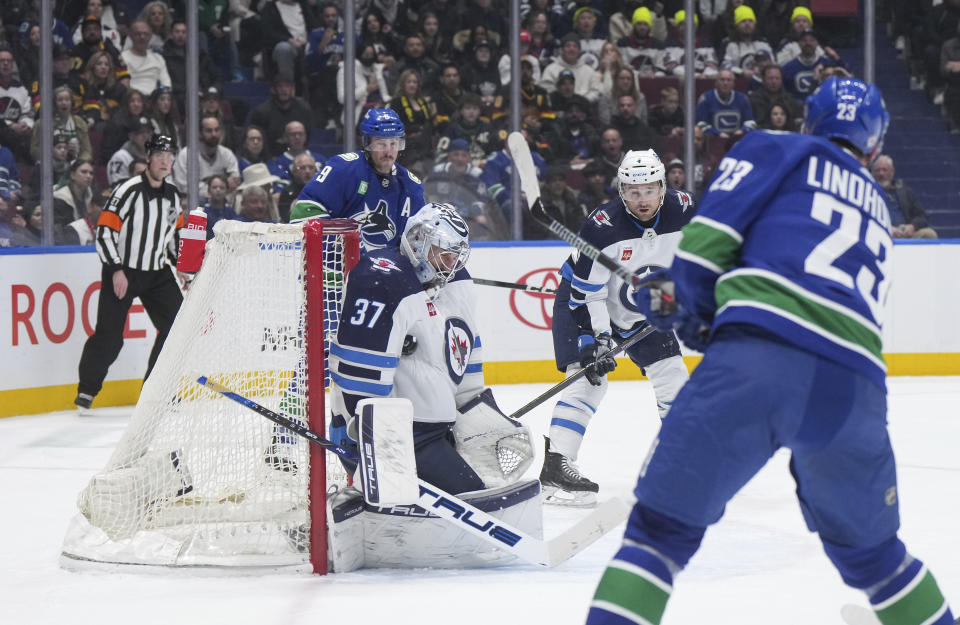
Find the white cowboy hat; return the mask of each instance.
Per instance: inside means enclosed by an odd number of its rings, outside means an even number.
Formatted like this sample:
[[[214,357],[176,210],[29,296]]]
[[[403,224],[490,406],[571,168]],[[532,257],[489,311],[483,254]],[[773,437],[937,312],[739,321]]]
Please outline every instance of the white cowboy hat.
[[[259,186],[282,182],[281,178],[270,173],[266,164],[262,163],[257,163],[249,166],[242,171],[243,181],[237,188],[236,191],[241,191],[246,188],[254,186]]]

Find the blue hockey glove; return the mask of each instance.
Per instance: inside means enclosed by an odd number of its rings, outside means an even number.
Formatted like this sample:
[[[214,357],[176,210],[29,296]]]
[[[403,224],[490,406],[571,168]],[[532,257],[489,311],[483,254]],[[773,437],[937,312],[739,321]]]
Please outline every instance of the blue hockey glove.
[[[615,369],[617,364],[613,356],[606,354],[617,347],[610,334],[604,333],[596,336],[581,335],[578,340],[580,364],[586,371],[585,376],[591,385],[598,386],[602,384],[604,376]]]
[[[675,286],[668,269],[662,269],[650,274],[640,283],[641,287],[633,293],[632,298],[639,311],[644,314],[648,322],[663,331],[675,331],[679,339],[689,348],[700,352],[704,351],[709,339],[710,325],[691,313],[677,302],[675,295]]]

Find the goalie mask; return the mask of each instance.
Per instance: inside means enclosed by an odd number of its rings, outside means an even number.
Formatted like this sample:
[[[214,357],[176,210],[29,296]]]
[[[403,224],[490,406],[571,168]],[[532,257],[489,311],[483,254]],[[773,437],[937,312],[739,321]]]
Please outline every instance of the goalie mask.
[[[407,221],[406,227],[401,239],[401,249],[413,265],[421,283],[436,287],[441,287],[451,280],[456,273],[465,266],[470,252],[468,225],[451,204],[428,203]]]
[[[640,219],[645,221],[653,218],[662,206],[665,196],[666,189],[664,165],[654,150],[631,150],[626,153],[618,168],[618,192],[630,212]],[[638,214],[637,207],[642,202],[649,207],[650,215]],[[658,188],[642,187],[650,183],[658,183]]]

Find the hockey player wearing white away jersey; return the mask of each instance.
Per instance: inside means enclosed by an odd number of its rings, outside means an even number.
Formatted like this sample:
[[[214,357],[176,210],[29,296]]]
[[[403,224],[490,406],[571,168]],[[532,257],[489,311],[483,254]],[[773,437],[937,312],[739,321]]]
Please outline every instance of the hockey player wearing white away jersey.
[[[505,475],[480,477],[485,471],[455,441],[455,424],[475,408],[491,419],[482,426],[484,433],[503,429],[512,437],[526,430],[497,411],[490,392],[484,392],[481,342],[475,317],[473,283],[464,266],[469,255],[468,227],[454,206],[448,204],[427,204],[409,219],[398,248],[376,250],[365,255],[348,275],[337,337],[330,349],[331,378],[335,384],[334,413],[330,438],[339,443],[344,438],[346,422],[354,415],[357,402],[366,397],[399,397],[411,400],[414,411],[414,443],[419,477],[451,493],[481,490]],[[503,469],[492,458],[494,473],[516,472],[519,467]],[[532,448],[527,454],[526,468],[533,457]]]
[[[557,368],[568,373],[591,364],[595,367],[565,390],[553,411],[543,468],[540,477],[547,502],[568,505],[591,505],[596,502],[597,484],[582,476],[574,463],[588,424],[606,391],[606,374],[616,367],[613,357],[602,357],[616,342],[627,338],[646,327],[645,317],[637,310],[630,297],[631,287],[600,264],[575,252],[564,265],[553,311],[553,335]],[[681,236],[680,230],[695,213],[691,196],[684,192],[666,189],[664,166],[654,150],[628,151],[618,167],[619,198],[597,208],[588,218],[579,235],[634,273],[641,274],[670,265]],[[627,354],[652,382],[661,419],[665,416],[675,396],[688,377],[674,332],[654,332],[627,349]]]

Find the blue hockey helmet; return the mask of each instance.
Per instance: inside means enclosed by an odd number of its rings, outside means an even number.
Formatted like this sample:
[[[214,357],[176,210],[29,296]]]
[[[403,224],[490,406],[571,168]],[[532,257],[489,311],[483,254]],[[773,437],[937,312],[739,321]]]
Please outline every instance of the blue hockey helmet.
[[[844,141],[855,147],[866,156],[872,157],[879,153],[889,122],[889,114],[886,110],[880,90],[874,84],[867,84],[857,79],[831,77],[806,99],[803,129],[805,133]]]
[[[382,109],[370,108],[360,122],[360,130],[363,147],[366,148],[372,138],[397,138],[399,142],[399,149],[403,150],[405,143],[405,128],[400,118],[396,112],[390,109]]]

